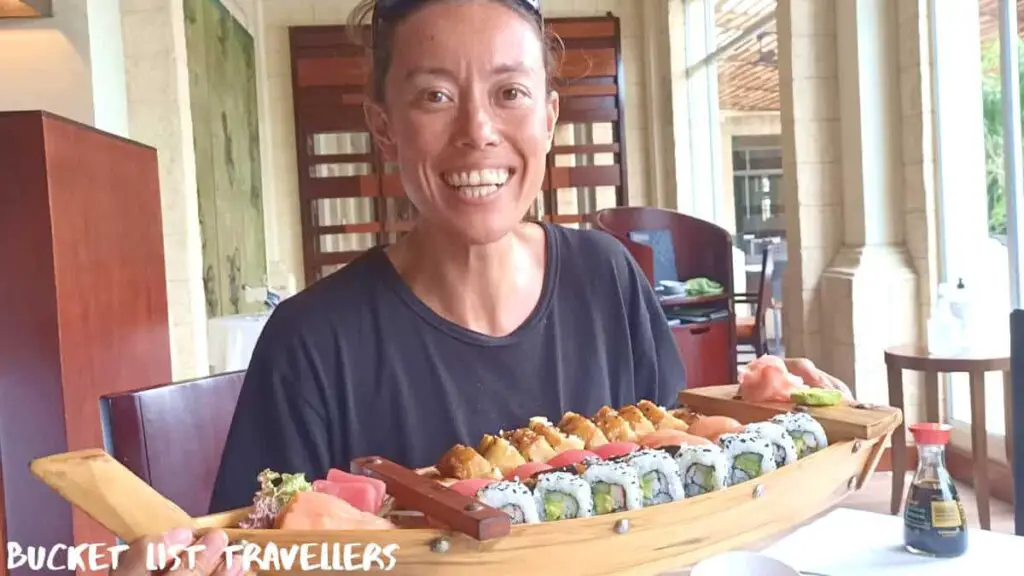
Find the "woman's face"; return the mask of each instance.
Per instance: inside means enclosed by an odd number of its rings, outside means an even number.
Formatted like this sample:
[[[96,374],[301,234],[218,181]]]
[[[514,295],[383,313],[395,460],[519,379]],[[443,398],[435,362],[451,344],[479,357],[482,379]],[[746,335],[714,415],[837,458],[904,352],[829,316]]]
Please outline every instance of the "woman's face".
[[[531,23],[510,9],[492,1],[479,0],[470,2],[436,2],[421,9],[402,22],[395,31],[391,65],[386,78],[385,106],[371,105],[368,109],[370,124],[387,159],[399,164],[405,191],[420,213],[419,219],[432,228],[475,245],[497,241],[519,223],[541,187],[558,111],[557,94],[547,92],[544,45]]]

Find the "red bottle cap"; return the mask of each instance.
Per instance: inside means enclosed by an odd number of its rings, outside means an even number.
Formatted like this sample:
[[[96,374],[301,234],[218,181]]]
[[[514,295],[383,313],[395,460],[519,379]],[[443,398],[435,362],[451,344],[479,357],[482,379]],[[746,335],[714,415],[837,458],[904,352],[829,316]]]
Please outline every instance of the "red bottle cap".
[[[940,445],[944,445],[948,444],[951,430],[953,426],[946,424],[923,422],[910,425],[909,428],[917,444]]]

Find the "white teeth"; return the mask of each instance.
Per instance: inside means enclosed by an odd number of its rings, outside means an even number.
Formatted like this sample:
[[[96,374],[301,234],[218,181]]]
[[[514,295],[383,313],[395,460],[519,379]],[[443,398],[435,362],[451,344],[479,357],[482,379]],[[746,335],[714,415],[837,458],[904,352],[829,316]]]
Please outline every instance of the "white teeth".
[[[509,170],[505,169],[486,169],[471,171],[446,173],[444,176],[445,181],[450,185],[454,187],[484,187],[501,186],[505,184],[509,177]]]
[[[485,186],[461,186],[457,188],[457,191],[461,196],[469,198],[482,198],[490,195],[496,192],[499,188],[499,186],[493,185],[489,185]]]

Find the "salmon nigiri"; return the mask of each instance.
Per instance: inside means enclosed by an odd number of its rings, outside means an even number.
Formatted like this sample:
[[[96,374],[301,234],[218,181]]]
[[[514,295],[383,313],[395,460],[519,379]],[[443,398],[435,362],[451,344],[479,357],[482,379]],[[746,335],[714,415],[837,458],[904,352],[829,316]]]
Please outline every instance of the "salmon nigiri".
[[[715,415],[710,416],[702,416],[696,419],[689,427],[689,434],[702,437],[715,442],[722,434],[742,431],[743,425],[738,421],[730,417]]]
[[[709,440],[702,437],[671,429],[663,428],[645,436],[640,439],[640,444],[647,448],[659,448],[665,446],[698,445],[708,445],[713,443]]]

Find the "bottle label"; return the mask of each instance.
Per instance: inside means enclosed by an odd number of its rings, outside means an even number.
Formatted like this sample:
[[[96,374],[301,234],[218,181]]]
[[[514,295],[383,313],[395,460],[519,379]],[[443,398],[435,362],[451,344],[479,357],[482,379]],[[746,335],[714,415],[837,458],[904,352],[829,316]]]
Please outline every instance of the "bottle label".
[[[934,528],[943,529],[958,528],[962,526],[962,518],[960,508],[957,501],[931,501],[931,524]]]

